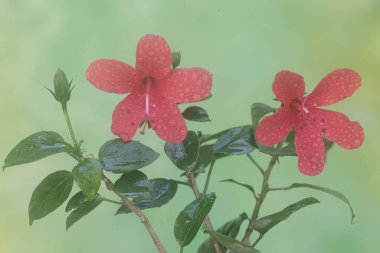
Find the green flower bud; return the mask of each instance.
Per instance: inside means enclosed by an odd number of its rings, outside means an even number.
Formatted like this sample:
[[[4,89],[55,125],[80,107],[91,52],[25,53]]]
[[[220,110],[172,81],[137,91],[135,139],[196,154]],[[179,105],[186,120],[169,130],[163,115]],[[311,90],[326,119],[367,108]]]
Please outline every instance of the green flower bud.
[[[68,80],[64,72],[60,69],[58,69],[55,74],[54,79],[54,92],[49,89],[49,90],[57,101],[63,104],[66,104],[70,99],[71,94],[73,87],[71,87],[72,81],[68,82]]]
[[[173,69],[179,66],[181,61],[181,53],[179,52],[173,51],[172,54],[172,65]]]

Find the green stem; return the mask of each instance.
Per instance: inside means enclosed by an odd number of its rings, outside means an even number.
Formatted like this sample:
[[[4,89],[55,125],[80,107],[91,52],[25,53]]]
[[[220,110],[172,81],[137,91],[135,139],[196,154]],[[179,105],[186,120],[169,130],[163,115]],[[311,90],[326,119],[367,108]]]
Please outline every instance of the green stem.
[[[74,147],[79,146],[79,144],[76,139],[75,136],[73,128],[71,122],[68,112],[67,108],[67,104],[66,103],[62,103],[62,108],[65,118],[70,134],[71,137],[74,144]]]
[[[100,197],[101,200],[104,201],[120,205],[123,205],[123,202],[112,200],[104,197]]]
[[[194,196],[195,194],[196,199],[199,199],[201,196],[201,194],[198,187],[193,173],[191,172],[190,171],[187,175],[189,182],[193,190]],[[213,229],[213,228],[212,224],[208,215],[207,215],[204,220],[204,224],[208,230],[212,231]],[[215,240],[212,241],[216,253],[222,253],[222,251],[220,247],[218,242]]]
[[[270,161],[266,170],[264,171],[262,184],[261,191],[258,195],[258,197],[251,217],[250,222],[243,237],[242,242],[248,244],[251,236],[254,229],[253,225],[256,220],[258,219],[259,215],[260,209],[264,201],[269,190],[269,178],[278,158],[277,156],[272,156],[271,160]],[[281,148],[282,144],[282,142],[281,142],[277,145],[277,149]],[[257,241],[254,243],[256,243],[260,240],[255,240]]]
[[[264,170],[255,160],[250,154],[247,154],[247,156],[252,163],[258,168],[262,175],[264,175],[265,171]]]
[[[204,188],[203,193],[207,193],[208,187],[210,182],[211,176],[216,160],[215,159],[211,161],[211,163],[207,176]]]

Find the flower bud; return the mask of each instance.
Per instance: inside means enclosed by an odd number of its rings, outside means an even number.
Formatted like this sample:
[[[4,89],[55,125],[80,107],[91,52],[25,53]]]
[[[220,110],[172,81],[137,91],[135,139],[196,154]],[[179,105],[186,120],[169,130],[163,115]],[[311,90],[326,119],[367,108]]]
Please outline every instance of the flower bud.
[[[49,89],[49,90],[57,101],[63,104],[66,104],[70,99],[71,94],[73,87],[71,87],[71,85],[72,81],[68,82],[67,78],[64,72],[60,69],[58,69],[55,74],[54,79],[54,92]]]
[[[181,61],[181,53],[179,52],[173,51],[172,54],[172,65],[173,69],[179,66]]]

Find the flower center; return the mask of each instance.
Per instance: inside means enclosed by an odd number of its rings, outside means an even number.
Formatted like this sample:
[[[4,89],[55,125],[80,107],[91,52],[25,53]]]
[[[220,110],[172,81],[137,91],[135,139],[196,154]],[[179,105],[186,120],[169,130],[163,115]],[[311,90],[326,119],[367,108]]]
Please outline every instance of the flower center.
[[[145,134],[145,130],[147,126],[152,126],[153,128],[153,121],[151,117],[150,108],[150,102],[152,90],[152,86],[154,85],[154,81],[153,78],[149,77],[148,77],[143,81],[143,85],[145,86],[145,91],[141,96],[142,102],[143,102],[145,98],[145,115],[143,127],[141,131],[140,130],[140,134]]]
[[[295,99],[291,102],[290,107],[295,109],[300,112],[304,112],[304,113],[308,114],[310,113],[309,109],[305,106],[304,101],[300,101],[300,99],[296,98],[298,99]]]

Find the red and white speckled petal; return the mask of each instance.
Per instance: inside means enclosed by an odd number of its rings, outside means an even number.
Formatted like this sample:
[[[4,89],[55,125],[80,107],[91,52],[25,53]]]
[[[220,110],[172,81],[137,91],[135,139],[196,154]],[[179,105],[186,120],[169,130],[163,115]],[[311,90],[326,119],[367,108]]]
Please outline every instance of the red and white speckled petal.
[[[151,35],[149,34],[142,37],[139,41],[137,46],[136,55],[136,68],[142,78],[147,77],[152,77],[158,80],[165,78],[169,73],[171,69],[171,65],[172,61],[171,56],[171,50],[169,46],[163,37],[156,35]]]
[[[123,62],[113,59],[100,59],[91,63],[86,72],[86,76],[87,80],[91,83],[97,88],[106,92],[122,94],[130,92],[138,85],[137,76],[135,69]]]
[[[359,148],[362,144],[365,137],[363,129],[359,123],[350,121],[348,117],[341,113],[333,111],[322,109],[316,108],[312,108],[310,111],[318,123],[321,129],[323,136],[327,139],[335,142],[342,147],[348,149],[354,149]]]
[[[278,109],[273,115],[267,116],[260,122],[256,128],[256,140],[259,144],[267,146],[271,146],[276,144],[286,137],[288,133],[292,130],[293,126],[294,118],[294,114],[289,107],[284,106]]]
[[[325,162],[325,145],[322,138],[320,129],[316,125],[306,121],[299,120],[296,124],[295,134],[295,138],[294,140],[296,151],[298,158],[298,167],[301,173],[311,176],[320,174],[324,168]]]
[[[153,129],[159,137],[166,141],[168,141],[177,144],[184,140],[187,134],[187,129],[186,124],[180,110],[177,105],[173,102],[165,98],[158,94],[152,94],[150,97],[150,117],[150,121],[153,127]]]
[[[289,105],[293,100],[297,98],[301,99],[305,92],[305,85],[303,77],[295,73],[288,71],[282,71],[276,74],[274,82],[272,86],[272,89],[277,99],[285,105]]]
[[[166,79],[159,82],[157,86],[158,90],[162,96],[174,102],[179,103],[189,103],[199,101],[209,96],[211,91],[212,83],[212,74],[206,70],[201,68],[184,68],[180,69],[175,69],[170,72]]]
[[[316,87],[306,98],[305,102],[307,106],[312,107],[321,106],[325,106],[330,105],[349,97],[360,87],[361,83],[361,79],[360,75],[356,72],[352,70],[348,69],[338,69],[325,76]]]
[[[140,123],[143,121],[145,114],[145,109],[144,105],[145,100],[142,100],[140,96],[136,93],[131,93],[117,105],[113,113],[112,120],[112,132],[117,135],[125,141],[128,141],[133,138],[137,129],[140,127]]]

